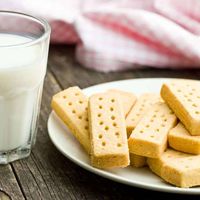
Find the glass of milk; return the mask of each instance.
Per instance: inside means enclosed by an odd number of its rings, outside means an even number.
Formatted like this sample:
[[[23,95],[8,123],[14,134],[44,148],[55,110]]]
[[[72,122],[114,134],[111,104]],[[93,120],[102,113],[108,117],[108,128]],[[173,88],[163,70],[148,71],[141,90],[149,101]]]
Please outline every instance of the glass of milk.
[[[27,15],[19,13],[0,11],[0,164],[5,164],[18,159],[24,158],[30,155],[31,148],[35,142],[37,127],[37,121],[39,113],[43,84],[46,71],[50,33],[50,27],[46,21]]]

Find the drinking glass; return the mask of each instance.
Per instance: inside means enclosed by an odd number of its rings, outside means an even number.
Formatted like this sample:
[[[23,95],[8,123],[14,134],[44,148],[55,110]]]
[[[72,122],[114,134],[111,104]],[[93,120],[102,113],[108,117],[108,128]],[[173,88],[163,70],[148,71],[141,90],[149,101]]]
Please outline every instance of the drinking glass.
[[[50,34],[50,27],[46,21],[29,15],[14,12],[0,11],[0,164],[5,164],[18,159],[24,158],[30,155],[31,149],[35,142],[40,105],[44,79],[46,71]]]

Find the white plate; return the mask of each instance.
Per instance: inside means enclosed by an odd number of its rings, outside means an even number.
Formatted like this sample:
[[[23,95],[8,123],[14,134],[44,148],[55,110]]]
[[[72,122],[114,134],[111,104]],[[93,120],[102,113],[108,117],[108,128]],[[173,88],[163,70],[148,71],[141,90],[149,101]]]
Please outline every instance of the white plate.
[[[166,183],[161,179],[155,175],[147,168],[143,168],[137,169],[138,168],[128,167],[123,169],[107,170],[102,170],[94,168],[90,165],[89,158],[82,148],[67,128],[56,115],[53,111],[49,116],[48,125],[48,129],[49,135],[52,141],[59,151],[73,162],[87,170],[94,173],[106,178],[125,184],[142,188],[154,190],[174,193],[187,194],[200,194],[200,187],[189,188],[189,189],[175,187]],[[156,92],[158,93],[163,82],[167,81],[170,79],[158,78],[150,78],[146,79],[136,79],[119,81],[106,83],[90,87],[83,90],[86,95],[91,95],[91,94],[104,91],[110,88],[116,88],[128,91],[133,92],[138,95],[145,92]]]

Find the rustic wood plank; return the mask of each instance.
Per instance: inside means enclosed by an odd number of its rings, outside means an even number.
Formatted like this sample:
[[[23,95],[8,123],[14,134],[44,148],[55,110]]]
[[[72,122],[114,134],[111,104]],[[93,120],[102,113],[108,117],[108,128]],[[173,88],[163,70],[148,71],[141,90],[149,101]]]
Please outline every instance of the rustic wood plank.
[[[4,165],[0,166],[0,199],[2,198],[7,199],[5,198],[9,199],[9,196],[12,199],[21,200],[25,199],[24,198],[14,174],[12,169],[11,166],[12,165],[7,164],[9,165]]]
[[[20,184],[21,188],[27,199],[56,199],[54,200],[63,199],[91,200],[130,199],[138,200],[148,196],[148,199],[157,199],[157,197],[164,199],[168,198],[179,199],[183,199],[183,196],[162,193],[145,190],[132,187],[113,182],[93,174],[77,166],[62,155],[54,146],[49,139],[46,126],[48,116],[51,110],[50,105],[51,96],[63,88],[73,85],[78,85],[82,87],[85,87],[102,82],[115,80],[142,77],[188,77],[199,78],[199,70],[192,71],[188,70],[181,71],[148,69],[125,72],[118,72],[105,74],[96,72],[83,68],[75,62],[73,51],[74,47],[59,46],[51,48],[49,60],[49,70],[45,81],[39,127],[36,144],[30,157],[26,159],[14,162],[12,167]]]
[[[0,190],[0,200],[11,200],[11,197],[9,195],[4,192],[1,192]]]

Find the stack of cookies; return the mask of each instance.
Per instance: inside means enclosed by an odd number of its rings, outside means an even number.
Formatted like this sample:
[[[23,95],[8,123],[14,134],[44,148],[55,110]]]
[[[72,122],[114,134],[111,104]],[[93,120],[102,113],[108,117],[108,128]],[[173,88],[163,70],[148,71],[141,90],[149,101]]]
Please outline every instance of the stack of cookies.
[[[113,89],[87,97],[83,93],[79,87],[71,87],[53,96],[52,103],[52,108],[61,119],[68,127],[86,151],[90,156],[92,166],[105,169],[120,167],[127,167],[129,164],[135,167],[142,167],[148,165],[151,170],[166,181],[174,185],[181,187],[190,187],[200,185],[200,84],[198,81],[186,80],[175,80],[168,83],[164,83],[161,89],[161,95],[148,93],[140,95],[137,99],[134,94],[127,92]]]

